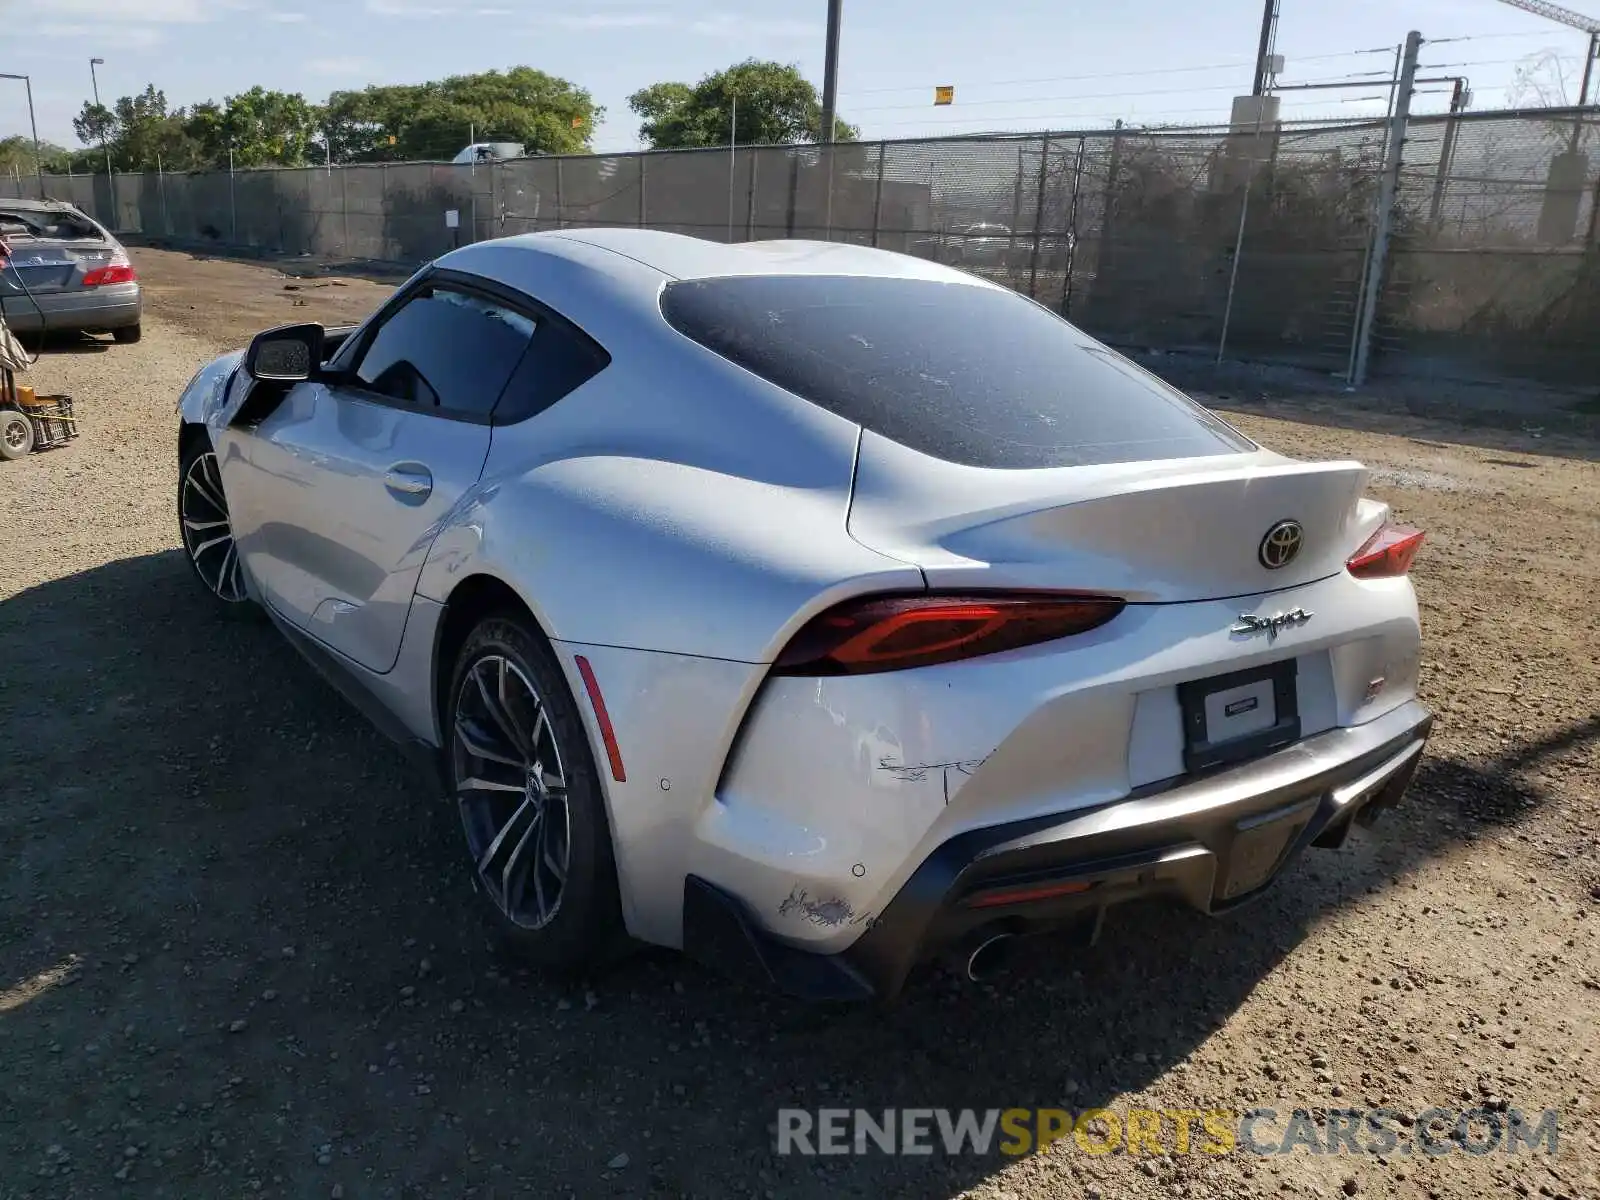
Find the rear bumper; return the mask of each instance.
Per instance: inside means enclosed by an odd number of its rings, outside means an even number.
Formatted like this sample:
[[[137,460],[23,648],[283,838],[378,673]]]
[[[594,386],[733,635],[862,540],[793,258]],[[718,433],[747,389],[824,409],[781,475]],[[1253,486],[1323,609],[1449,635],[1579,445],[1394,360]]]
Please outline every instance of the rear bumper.
[[[1419,761],[1434,718],[1414,700],[1362,725],[1331,730],[1244,765],[1148,788],[1101,807],[974,830],[946,840],[926,858],[861,937],[841,953],[826,955],[801,950],[766,935],[738,899],[693,874],[687,878],[684,899],[684,948],[691,956],[760,985],[815,999],[862,999],[895,995],[916,963],[969,936],[999,932],[1026,933],[1100,921],[1109,906],[1134,898],[1169,897],[1210,913],[1230,909],[1260,895],[1307,846],[1338,846],[1356,819],[1368,824],[1401,800]]]
[[[43,293],[36,295],[37,305],[25,295],[8,293],[0,303],[6,323],[15,331],[108,331],[140,324],[143,299],[139,283],[126,283],[76,292]]]

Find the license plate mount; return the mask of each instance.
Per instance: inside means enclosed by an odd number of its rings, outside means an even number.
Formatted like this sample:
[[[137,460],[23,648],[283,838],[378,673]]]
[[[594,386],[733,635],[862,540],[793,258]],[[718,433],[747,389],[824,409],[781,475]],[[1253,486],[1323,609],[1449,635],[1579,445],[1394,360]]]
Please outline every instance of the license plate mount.
[[[1179,684],[1178,691],[1185,739],[1184,760],[1186,769],[1193,773],[1253,758],[1300,739],[1300,723],[1297,698],[1297,662],[1293,658],[1278,663]]]

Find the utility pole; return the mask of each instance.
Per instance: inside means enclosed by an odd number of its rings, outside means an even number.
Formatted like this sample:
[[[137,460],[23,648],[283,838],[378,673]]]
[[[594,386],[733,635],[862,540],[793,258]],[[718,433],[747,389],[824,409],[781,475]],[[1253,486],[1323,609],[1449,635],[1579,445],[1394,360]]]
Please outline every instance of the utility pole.
[[[842,12],[842,0],[829,0],[825,52],[824,83],[822,101],[821,126],[819,141],[824,144],[831,144],[835,139],[838,61]]]
[[[1370,360],[1371,338],[1382,288],[1394,207],[1398,193],[1405,139],[1423,39],[1418,31],[1410,31],[1405,42],[1403,62],[1392,115],[1373,238],[1373,251],[1365,282],[1363,302],[1360,310],[1355,360],[1350,383],[1358,387],[1365,385]]]
[[[1251,94],[1258,97],[1265,95],[1269,75],[1268,66],[1273,47],[1279,14],[1280,0],[1265,0],[1264,11],[1259,41],[1255,75]]]

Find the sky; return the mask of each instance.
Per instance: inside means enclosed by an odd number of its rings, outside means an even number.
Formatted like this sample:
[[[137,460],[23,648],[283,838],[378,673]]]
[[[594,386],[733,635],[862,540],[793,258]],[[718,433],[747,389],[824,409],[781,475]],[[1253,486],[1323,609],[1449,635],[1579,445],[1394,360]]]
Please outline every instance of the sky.
[[[330,91],[528,64],[586,87],[606,111],[593,143],[600,153],[639,149],[638,122],[625,101],[639,87],[667,79],[691,81],[747,57],[794,63],[821,88],[827,0],[798,5],[775,0],[591,0],[571,7],[504,0],[0,0],[0,72],[31,75],[41,139],[77,146],[70,121],[91,94],[90,57],[102,57],[98,89],[106,102],[154,83],[174,106],[223,97],[258,84],[322,101]],[[1203,124],[1226,121],[1231,96],[1249,92],[1263,0],[1117,0],[1089,5],[1040,0],[979,4],[965,0],[845,0],[840,53],[839,112],[871,139],[1013,130],[1100,128],[1119,118],[1138,124]],[[1520,64],[1549,51],[1575,81],[1587,36],[1491,0],[1284,0],[1276,50],[1287,59],[1281,83],[1388,77],[1408,29],[1424,33],[1423,74],[1467,74],[1476,109],[1503,107]],[[1365,87],[1346,92],[1312,91],[1284,95],[1284,118],[1334,118],[1383,112],[1387,95]],[[0,136],[28,130],[23,84],[0,78]],[[1423,112],[1447,108],[1447,85],[1425,86],[1415,106]],[[935,86],[954,85],[955,104],[934,108]],[[1570,6],[1600,13],[1600,0],[1570,0]]]

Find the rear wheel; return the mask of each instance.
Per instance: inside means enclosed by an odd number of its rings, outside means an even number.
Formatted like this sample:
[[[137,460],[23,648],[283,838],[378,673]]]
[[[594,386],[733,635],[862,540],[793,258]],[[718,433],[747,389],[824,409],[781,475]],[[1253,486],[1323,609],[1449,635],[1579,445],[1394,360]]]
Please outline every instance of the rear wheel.
[[[508,615],[486,618],[471,632],[458,656],[448,692],[445,764],[459,810],[475,886],[488,902],[493,923],[508,946],[544,966],[569,970],[599,964],[614,954],[624,939],[609,826],[591,749],[578,710],[548,644],[520,618]]]
[[[142,336],[142,328],[140,324],[136,324],[119,328],[112,331],[113,340],[119,344],[131,344],[139,342]]]
[[[26,457],[33,450],[35,439],[32,423],[21,411],[13,408],[2,408],[0,412],[0,459],[19,460]]]
[[[195,573],[208,592],[231,611],[247,610],[249,597],[244,584],[243,569],[233,536],[229,511],[216,456],[208,439],[201,435],[192,439],[181,454],[177,510],[184,548]]]

